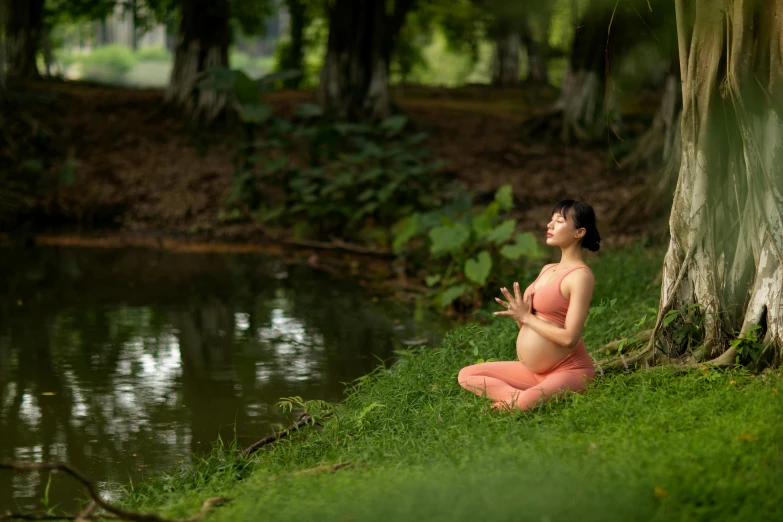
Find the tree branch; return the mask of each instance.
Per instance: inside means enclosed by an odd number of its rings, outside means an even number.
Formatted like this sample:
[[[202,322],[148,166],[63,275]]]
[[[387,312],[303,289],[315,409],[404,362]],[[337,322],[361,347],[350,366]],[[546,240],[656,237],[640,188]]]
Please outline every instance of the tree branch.
[[[196,522],[205,516],[212,507],[227,503],[230,499],[222,497],[213,497],[205,500],[199,512],[185,519],[168,519],[155,514],[147,513],[141,513],[120,508],[105,501],[101,498],[93,482],[70,465],[63,463],[52,463],[30,464],[10,462],[0,462],[0,470],[5,469],[17,472],[32,471],[60,471],[72,477],[83,486],[93,502],[82,513],[74,515],[20,514],[9,512],[0,515],[0,520],[74,520],[78,521],[97,520],[119,520],[135,522]],[[98,506],[110,514],[94,513]]]
[[[248,456],[254,453],[264,446],[286,437],[292,432],[298,430],[308,424],[314,423],[313,417],[308,414],[303,414],[298,421],[291,425],[256,442],[242,451],[240,455],[244,457]]]

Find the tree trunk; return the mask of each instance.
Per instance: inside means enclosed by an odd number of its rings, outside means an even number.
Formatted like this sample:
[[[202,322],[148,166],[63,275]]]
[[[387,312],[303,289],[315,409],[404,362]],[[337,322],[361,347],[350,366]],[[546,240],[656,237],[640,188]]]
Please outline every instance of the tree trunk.
[[[297,70],[304,73],[304,48],[305,42],[304,35],[307,24],[307,14],[306,5],[304,0],[286,0],[286,4],[289,15],[289,41],[286,43],[280,58],[279,70]],[[302,76],[284,81],[285,87],[296,89],[301,84]]]
[[[666,329],[661,326],[667,312],[697,304],[703,323],[703,344],[692,353],[694,360],[717,357],[716,363],[732,363],[739,354],[747,363],[749,355],[760,362],[779,363],[783,338],[783,154],[783,132],[783,0],[676,0],[680,66],[682,73],[682,160],[670,220],[671,241],[665,260],[658,322],[659,344],[672,356],[682,355],[686,351],[678,340],[675,320]],[[752,349],[731,347],[729,341],[739,333],[747,336],[758,335],[766,348],[761,356]],[[761,326],[754,335],[752,326]]]
[[[549,85],[547,64],[546,63],[546,50],[548,46],[546,42],[539,43],[534,38],[527,23],[525,23],[521,39],[522,43],[525,47],[528,61],[528,72],[527,83],[538,85]]]
[[[335,0],[329,12],[329,34],[325,59],[321,74],[320,97],[327,113],[335,117],[355,121],[377,121],[389,116],[391,109],[388,82],[390,59],[395,39],[403,25],[407,15],[416,0],[394,0],[392,13],[387,12],[387,0]]]
[[[209,68],[228,68],[229,24],[229,0],[185,0],[182,4],[182,18],[178,33],[174,63],[166,96],[167,100],[183,108],[188,116],[205,124],[211,122],[226,109],[226,96],[213,90],[199,89],[197,85]]]
[[[492,62],[492,85],[504,87],[513,86],[519,84],[520,70],[520,51],[521,43],[520,34],[514,30],[501,35],[496,40],[495,45],[495,49]]]
[[[36,62],[36,55],[39,47],[43,22],[44,0],[10,0],[7,4],[8,11],[5,28],[8,51],[8,75],[20,79],[36,79],[40,77]]]
[[[562,142],[588,144],[607,140],[607,133],[620,135],[621,120],[614,89],[607,81],[613,60],[617,59],[615,51],[623,49],[618,44],[619,34],[628,22],[625,18],[619,19],[619,13],[602,9],[589,9],[576,31],[569,63],[564,76],[559,99],[547,113],[531,118],[524,126],[528,135],[557,136]]]

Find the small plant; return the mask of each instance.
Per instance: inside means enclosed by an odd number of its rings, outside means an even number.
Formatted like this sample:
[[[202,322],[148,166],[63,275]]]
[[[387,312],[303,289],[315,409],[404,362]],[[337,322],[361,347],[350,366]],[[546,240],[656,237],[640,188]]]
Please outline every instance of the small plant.
[[[90,53],[83,56],[81,60],[82,66],[82,76],[87,79],[101,82],[114,83],[121,83],[127,75],[136,65],[136,58],[133,53],[129,48],[118,45],[110,45],[95,49]]]
[[[731,347],[736,349],[736,355],[735,360],[736,364],[740,364],[743,360],[747,361],[749,358],[754,364],[760,357],[765,350],[760,330],[763,328],[759,325],[753,325],[743,334],[739,334],[738,337],[731,341]]]
[[[703,315],[699,313],[701,303],[695,303],[681,308],[668,310],[664,315],[662,325],[664,329],[669,329],[670,333],[667,334],[674,343],[684,351],[690,352],[693,348],[699,346],[704,338],[703,323]]]
[[[511,209],[513,204],[511,185],[505,185],[496,191],[494,201],[480,211],[474,208],[471,199],[463,193],[442,209],[423,214],[415,213],[397,223],[393,248],[396,253],[401,254],[406,246],[413,241],[418,243],[419,250],[424,249],[424,264],[427,268],[426,284],[433,289],[436,306],[447,308],[463,297],[471,298],[474,307],[478,307],[485,289],[490,281],[500,283],[503,277],[518,274],[518,267],[510,266],[513,260],[542,258],[544,253],[532,233],[515,233],[517,223],[503,214]]]

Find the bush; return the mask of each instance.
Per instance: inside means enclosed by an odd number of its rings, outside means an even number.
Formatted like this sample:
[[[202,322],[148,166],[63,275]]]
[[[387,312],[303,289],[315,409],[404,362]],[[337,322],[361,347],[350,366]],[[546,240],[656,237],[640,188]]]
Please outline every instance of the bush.
[[[229,64],[232,69],[245,69],[250,66],[252,61],[251,57],[247,54],[240,51],[231,50],[229,54]]]
[[[136,65],[136,58],[131,50],[127,47],[116,45],[111,45],[96,49],[82,58],[82,75],[84,78],[101,82],[114,83],[121,83],[125,77]]]
[[[160,47],[144,47],[138,49],[135,54],[136,59],[141,62],[168,62],[173,60],[173,56],[166,48]]]

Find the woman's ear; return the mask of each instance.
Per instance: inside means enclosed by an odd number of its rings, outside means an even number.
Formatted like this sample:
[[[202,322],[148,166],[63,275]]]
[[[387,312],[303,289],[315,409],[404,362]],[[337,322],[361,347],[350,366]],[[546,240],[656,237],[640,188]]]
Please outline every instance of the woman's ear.
[[[583,238],[586,234],[586,228],[581,228],[577,230],[575,238],[578,239],[579,239]]]

